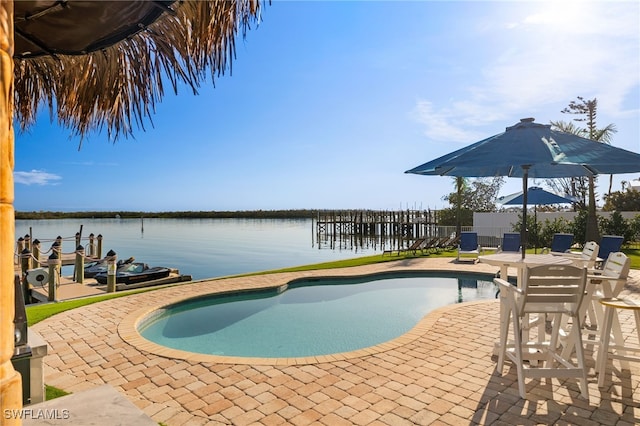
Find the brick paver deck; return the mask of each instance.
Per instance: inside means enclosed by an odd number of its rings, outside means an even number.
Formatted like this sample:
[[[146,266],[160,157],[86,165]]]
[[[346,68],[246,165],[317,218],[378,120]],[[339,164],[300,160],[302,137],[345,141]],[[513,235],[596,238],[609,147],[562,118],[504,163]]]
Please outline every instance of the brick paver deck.
[[[499,300],[452,305],[432,312],[419,324],[418,331],[390,343],[344,357],[282,360],[271,365],[256,360],[252,363],[217,362],[161,356],[130,343],[132,336],[120,336],[129,330],[124,324],[136,312],[162,304],[172,299],[219,291],[280,285],[296,277],[359,274],[410,269],[496,272],[496,268],[486,265],[457,264],[451,259],[420,258],[346,269],[290,273],[207,281],[167,288],[90,305],[57,315],[33,326],[51,346],[46,362],[45,383],[76,393],[108,382],[155,420],[168,425],[250,425],[403,425],[534,424],[627,425],[640,424],[640,365],[631,363],[631,370],[621,370],[616,360],[603,388],[598,388],[592,353],[587,352],[590,401],[581,398],[577,382],[573,379],[544,381],[528,380],[526,401],[518,396],[516,371],[506,362],[504,376],[497,375],[492,350],[498,335]],[[640,271],[633,270],[624,295],[640,300]],[[622,315],[621,320],[626,331],[634,328],[631,316]]]

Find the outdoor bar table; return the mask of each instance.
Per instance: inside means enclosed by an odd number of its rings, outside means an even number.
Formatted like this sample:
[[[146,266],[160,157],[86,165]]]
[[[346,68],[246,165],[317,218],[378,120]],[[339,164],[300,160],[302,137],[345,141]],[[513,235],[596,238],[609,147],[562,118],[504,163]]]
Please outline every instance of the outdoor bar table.
[[[508,268],[513,268],[517,269],[517,286],[521,289],[522,282],[522,278],[525,268],[534,266],[551,264],[568,265],[575,263],[571,258],[549,254],[529,254],[523,259],[521,253],[511,252],[506,253],[499,253],[488,255],[482,255],[478,257],[479,262],[501,267],[500,268],[500,278],[507,280],[508,274]]]

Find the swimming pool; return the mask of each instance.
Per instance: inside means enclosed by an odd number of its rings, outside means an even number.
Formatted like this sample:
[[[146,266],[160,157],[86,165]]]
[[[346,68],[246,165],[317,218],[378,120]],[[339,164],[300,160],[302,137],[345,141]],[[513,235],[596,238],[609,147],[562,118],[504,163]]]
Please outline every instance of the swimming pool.
[[[203,296],[172,304],[147,315],[138,325],[138,332],[147,340],[166,347],[189,352],[223,356],[273,358],[314,356],[346,352],[377,345],[399,337],[410,330],[430,311],[449,304],[495,298],[495,288],[490,275],[430,273],[409,273],[379,274],[357,277],[299,279],[275,289]]]

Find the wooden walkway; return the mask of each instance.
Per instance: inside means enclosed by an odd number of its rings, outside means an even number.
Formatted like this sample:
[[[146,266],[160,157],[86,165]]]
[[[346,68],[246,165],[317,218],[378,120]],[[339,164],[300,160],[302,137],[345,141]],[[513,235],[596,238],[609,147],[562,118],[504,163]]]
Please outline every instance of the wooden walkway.
[[[88,279],[85,284],[80,284],[73,281],[66,277],[62,277],[62,282],[58,286],[56,292],[56,300],[60,301],[102,294],[106,294],[106,286],[99,285],[94,279]],[[34,286],[31,291],[32,298],[39,302],[48,302],[48,285],[46,284],[42,287]]]
[[[99,284],[94,278],[85,278],[84,283],[81,284],[74,281],[69,277],[60,277],[61,281],[56,290],[55,301],[62,301],[103,294],[107,294],[107,285]],[[148,281],[130,285],[120,284],[116,284],[116,290],[121,291],[153,286],[159,286],[191,281],[192,277],[189,275],[181,275],[178,270],[174,269],[168,277],[156,280]],[[33,286],[31,290],[31,296],[38,302],[48,302],[49,293],[47,284],[41,287]]]
[[[317,235],[337,235],[341,234],[354,235],[354,234],[411,237],[431,236],[437,224],[437,212],[429,210],[384,211],[364,210],[342,210],[340,211],[332,211],[320,212],[315,222],[315,227]]]

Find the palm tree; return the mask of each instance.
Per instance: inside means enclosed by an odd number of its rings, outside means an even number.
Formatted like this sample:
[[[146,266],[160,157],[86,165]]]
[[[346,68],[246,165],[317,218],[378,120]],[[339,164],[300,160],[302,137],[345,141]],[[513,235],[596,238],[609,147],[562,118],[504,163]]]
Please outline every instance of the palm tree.
[[[456,236],[461,236],[461,213],[463,198],[463,193],[467,186],[467,179],[463,177],[455,177],[456,193]]]
[[[551,124],[559,130],[585,137],[597,142],[610,144],[613,133],[617,132],[614,124],[610,124],[601,129],[597,129],[596,125],[597,105],[597,99],[587,100],[581,97],[577,97],[578,101],[571,101],[568,107],[560,112],[566,113],[580,115],[580,118],[574,118],[574,121],[585,121],[587,124],[587,129],[583,129],[576,126],[572,123],[560,122],[551,122]],[[586,231],[586,241],[600,241],[596,212],[595,179],[593,176],[588,176],[588,205]],[[610,176],[609,195],[611,191],[612,181],[612,176]]]

